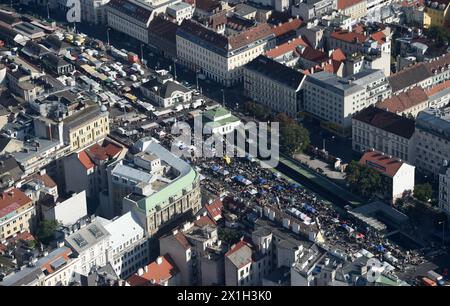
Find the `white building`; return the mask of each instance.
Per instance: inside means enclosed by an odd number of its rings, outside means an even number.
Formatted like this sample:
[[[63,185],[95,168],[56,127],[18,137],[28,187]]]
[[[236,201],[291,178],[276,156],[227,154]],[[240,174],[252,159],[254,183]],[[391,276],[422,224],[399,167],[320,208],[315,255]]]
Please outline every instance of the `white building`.
[[[91,24],[106,24],[107,20],[106,9],[106,5],[110,0],[80,0],[81,16],[81,21],[90,23]]]
[[[293,118],[297,117],[298,113],[302,108],[302,94],[301,87],[305,77],[302,73],[290,68],[264,56],[259,56],[251,62],[246,65],[244,71],[244,85],[245,95],[249,97],[254,101],[270,109],[276,113],[284,112]]]
[[[240,119],[233,115],[230,111],[223,107],[219,107],[214,109],[206,111],[202,114],[203,116],[204,132],[207,133],[224,135],[233,132],[241,123]]]
[[[403,197],[408,193],[412,193],[414,189],[415,179],[415,167],[401,160],[380,152],[373,150],[368,150],[361,158],[359,162],[361,165],[369,167],[381,173],[387,180],[385,181],[387,185],[386,194],[393,204],[398,199]]]
[[[363,109],[369,105],[366,99],[366,92],[365,88],[348,80],[326,72],[319,72],[306,77],[303,88],[304,92],[304,110],[323,122],[323,126],[339,134],[349,134],[351,131],[351,118],[353,114]]]
[[[84,191],[78,193],[73,193],[69,198],[65,199],[58,199],[51,203],[42,203],[40,207],[44,219],[49,220],[54,220],[59,222],[66,226],[74,224],[79,220],[84,217],[88,215],[87,208],[86,196],[86,192]]]
[[[111,236],[109,246],[112,250],[112,258],[108,259],[115,272],[120,278],[125,279],[137,271],[142,266],[146,265],[149,261],[149,253],[147,241],[143,227],[139,223],[138,219],[130,211],[122,216],[112,220],[101,219],[102,223]]]
[[[414,120],[374,107],[369,107],[352,116],[352,149],[358,152],[364,152],[372,148],[406,161],[410,163],[414,163],[414,136],[415,124]]]
[[[143,95],[158,106],[164,108],[171,107],[188,102],[192,99],[193,91],[174,80],[169,74],[163,76],[154,78],[143,84],[140,88]]]
[[[440,171],[439,174],[439,208],[445,212],[449,215],[450,215],[450,169],[448,165],[448,161],[444,161]],[[448,223],[447,226],[449,226]]]
[[[230,35],[220,34],[196,22],[189,20],[184,20],[178,29],[176,37],[177,47],[177,56],[181,63],[194,70],[200,70],[207,77],[224,85],[229,86],[242,81],[243,77],[242,67],[249,62],[265,51],[272,48],[275,42],[273,32],[270,26],[265,23],[258,24],[250,28],[246,28],[240,32]]]
[[[166,12],[168,16],[170,16],[179,26],[184,19],[190,19],[192,18],[194,9],[192,5],[189,4],[184,2],[180,2],[175,4],[168,7]]]
[[[81,259],[77,271],[79,274],[86,275],[90,272],[93,267],[103,267],[109,262],[112,257],[112,251],[109,247],[110,239],[110,235],[98,219],[78,230],[69,236],[65,238],[65,242],[73,251],[75,256],[79,257]]]
[[[291,6],[291,16],[298,16],[305,22],[306,22],[316,17],[319,17],[330,13],[337,9],[337,0],[303,0],[295,5]]]

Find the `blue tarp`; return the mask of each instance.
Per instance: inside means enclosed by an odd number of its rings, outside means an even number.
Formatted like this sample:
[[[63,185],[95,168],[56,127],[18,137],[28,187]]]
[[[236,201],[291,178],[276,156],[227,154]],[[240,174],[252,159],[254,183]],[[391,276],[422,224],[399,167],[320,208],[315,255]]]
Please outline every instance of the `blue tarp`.
[[[238,175],[234,177],[234,180],[238,182],[242,182],[245,178],[241,175]]]
[[[380,245],[377,246],[377,251],[382,252],[386,251],[385,250],[385,247],[384,246],[380,244]]]
[[[299,188],[302,186],[300,184],[294,183],[289,186],[293,189]]]
[[[216,172],[217,171],[221,168],[220,167],[216,165],[213,165],[211,168],[212,170]]]
[[[303,208],[307,211],[314,214],[315,212],[316,214],[316,210],[311,206],[307,204],[304,204]]]
[[[257,184],[263,184],[267,183],[267,180],[261,177],[259,177],[256,181]]]
[[[279,185],[274,187],[276,191],[283,191],[285,188],[282,186]]]

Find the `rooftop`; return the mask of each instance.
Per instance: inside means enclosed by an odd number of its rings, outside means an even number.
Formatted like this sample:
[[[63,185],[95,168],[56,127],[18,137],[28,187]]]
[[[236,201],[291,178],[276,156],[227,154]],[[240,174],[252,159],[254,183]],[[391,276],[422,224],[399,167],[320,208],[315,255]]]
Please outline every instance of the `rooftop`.
[[[153,262],[144,268],[140,276],[140,272],[131,276],[127,281],[131,286],[139,286],[158,285],[162,285],[166,281],[170,279],[179,272],[179,271],[169,254],[164,255],[159,257]]]
[[[390,177],[394,177],[404,162],[396,158],[374,150],[370,150],[366,152],[361,158],[359,162],[362,165],[367,166],[376,170]]]
[[[0,218],[6,217],[11,213],[23,206],[31,203],[32,201],[27,195],[17,188],[14,188],[8,191],[0,193]]]
[[[298,89],[305,75],[274,60],[261,55],[246,65],[246,69],[256,72],[274,80],[289,87],[293,89]]]
[[[408,90],[397,95],[393,95],[393,96],[382,101],[377,103],[376,107],[387,110],[394,113],[401,113],[410,109],[427,101],[428,101],[428,97],[425,91],[422,87],[415,87]]]
[[[143,23],[147,23],[149,21],[152,14],[152,10],[149,6],[145,6],[145,4],[139,5],[138,2],[134,2],[126,0],[111,0],[107,5],[112,8],[118,11]]]
[[[353,116],[353,119],[363,122],[393,134],[409,139],[411,138],[414,132],[415,126],[415,121],[413,120],[379,108],[373,107],[368,107]]]

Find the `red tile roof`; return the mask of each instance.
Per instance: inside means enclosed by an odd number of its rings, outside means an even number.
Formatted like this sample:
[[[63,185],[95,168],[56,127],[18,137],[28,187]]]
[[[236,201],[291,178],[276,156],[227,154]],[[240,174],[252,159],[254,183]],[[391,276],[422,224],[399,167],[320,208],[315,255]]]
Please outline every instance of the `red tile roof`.
[[[97,143],[90,147],[86,150],[90,157],[99,160],[108,160],[108,159],[116,157],[122,150],[122,148],[112,143],[109,143],[105,146],[101,146]]]
[[[341,31],[331,32],[331,37],[338,40],[344,41],[349,43],[353,43],[357,42],[361,43],[366,41],[368,39],[367,38],[364,34],[355,32]]]
[[[0,193],[0,217],[3,217],[23,206],[31,203],[32,201],[27,195],[17,188],[14,188],[8,191]]]
[[[173,235],[174,237],[185,250],[189,249],[191,246],[191,245],[185,236],[182,232],[178,231],[177,233]]]
[[[80,153],[79,151],[78,158],[79,160],[86,169],[87,170],[92,169],[94,166],[94,164],[91,159],[85,151],[81,151]]]
[[[225,255],[226,256],[228,256],[238,251],[242,248],[246,246],[250,248],[251,248],[251,245],[247,242],[245,240],[241,240],[233,246],[230,249]]]
[[[376,41],[380,44],[382,44],[386,43],[386,35],[381,30],[370,35],[371,38]]]
[[[273,32],[277,38],[278,37],[281,36],[291,31],[296,30],[302,25],[302,20],[298,18],[295,18],[291,20],[281,24],[282,25],[277,25],[273,26]]]
[[[295,38],[295,39],[280,45],[266,52],[266,56],[272,58],[276,58],[282,55],[295,50],[299,46],[307,47],[309,45],[301,38]]]
[[[405,111],[428,100],[428,97],[423,88],[419,87],[414,87],[407,91],[391,97],[380,102],[376,104],[376,107],[387,110],[394,113],[400,113]]]
[[[128,278],[127,282],[132,286],[143,286],[155,284],[156,285],[161,285],[176,275],[179,271],[179,270],[174,263],[171,258],[169,254],[164,254],[166,255],[160,257],[155,261],[149,264],[146,268],[147,270],[141,275],[135,274]],[[159,264],[157,261],[161,260]]]
[[[42,181],[47,188],[53,188],[57,186],[57,185],[54,181],[48,174],[44,174],[42,175],[38,173],[36,173],[24,179],[27,181],[28,179],[30,180],[34,179]]]
[[[346,59],[346,57],[343,51],[339,48],[334,50],[333,51],[331,55],[331,58],[336,61],[342,61]]]
[[[216,226],[216,223],[210,216],[206,215],[207,216],[202,216],[198,219],[194,221],[194,224],[199,227],[202,228],[208,225],[212,226]]]
[[[326,53],[323,52],[319,50],[315,49],[311,47],[308,47],[304,48],[301,54],[301,57],[310,61],[318,63],[322,63],[328,61],[329,59]]]
[[[205,207],[209,215],[213,220],[217,220],[221,217],[222,213],[223,205],[222,201],[219,198],[214,201],[214,202],[210,204],[206,204]]]
[[[337,3],[337,9],[340,10],[344,9],[349,8],[363,1],[364,0],[338,0]]]
[[[444,82],[436,85],[432,87],[429,89],[425,90],[426,93],[428,97],[429,97],[445,89],[446,89],[450,88],[450,80],[448,80]]]
[[[390,177],[394,176],[400,168],[402,166],[403,162],[398,159],[394,157],[389,156],[377,151],[366,151],[359,161],[360,165],[364,165],[372,168]]]

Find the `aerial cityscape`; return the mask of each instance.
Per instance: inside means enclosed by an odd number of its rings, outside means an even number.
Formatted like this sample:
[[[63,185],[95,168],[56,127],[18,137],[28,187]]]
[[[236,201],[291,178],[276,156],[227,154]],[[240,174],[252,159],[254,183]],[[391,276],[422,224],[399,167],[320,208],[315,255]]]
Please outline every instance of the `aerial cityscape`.
[[[449,0],[0,0],[0,286],[118,286],[179,287],[179,300],[214,301],[214,296],[205,291],[196,296],[181,287],[253,287],[264,291],[224,292],[223,300],[271,300],[272,292],[263,288],[302,286],[450,286],[450,9]]]

